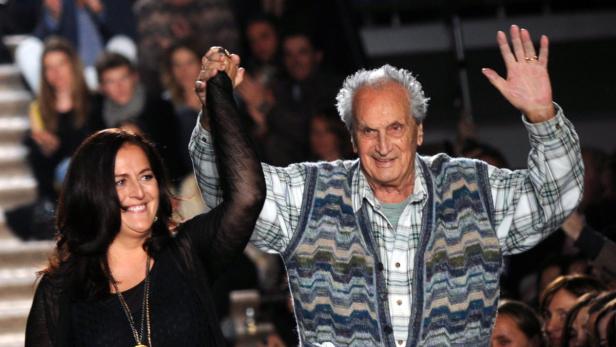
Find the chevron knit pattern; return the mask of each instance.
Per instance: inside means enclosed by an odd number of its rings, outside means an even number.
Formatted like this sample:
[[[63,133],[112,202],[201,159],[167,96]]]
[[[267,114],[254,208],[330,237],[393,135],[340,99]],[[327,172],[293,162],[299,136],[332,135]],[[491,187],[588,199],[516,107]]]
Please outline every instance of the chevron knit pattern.
[[[423,295],[417,297],[417,304],[422,306],[421,329],[410,329],[421,332],[416,340],[418,346],[489,346],[491,333],[496,315],[499,293],[499,278],[501,270],[501,257],[498,240],[491,220],[492,212],[491,197],[487,182],[487,169],[484,164],[467,160],[451,159],[445,156],[438,156],[432,163],[429,170],[433,186],[434,224],[431,233],[423,233],[418,252],[421,256],[416,272],[416,283],[421,280]]]
[[[492,211],[486,166],[472,161],[439,156],[428,165],[421,159],[429,195],[423,214],[422,234],[415,258],[413,303],[407,346],[489,346],[491,330],[494,322],[498,299],[501,262],[498,240],[491,221]],[[298,326],[300,341],[303,346],[394,346],[384,283],[377,252],[364,212],[353,213],[350,183],[354,172],[339,162],[318,164],[309,168],[301,217],[297,232],[283,256],[287,267]]]
[[[308,184],[305,200],[311,207],[303,219],[303,233],[293,241],[285,258],[289,279],[289,283],[292,291],[301,342],[305,346],[314,346],[329,342],[336,346],[378,346],[383,344],[379,326],[377,287],[375,276],[375,259],[374,252],[366,247],[366,243],[359,230],[353,209],[347,172],[321,162],[316,178],[316,170],[312,170],[312,184]]]

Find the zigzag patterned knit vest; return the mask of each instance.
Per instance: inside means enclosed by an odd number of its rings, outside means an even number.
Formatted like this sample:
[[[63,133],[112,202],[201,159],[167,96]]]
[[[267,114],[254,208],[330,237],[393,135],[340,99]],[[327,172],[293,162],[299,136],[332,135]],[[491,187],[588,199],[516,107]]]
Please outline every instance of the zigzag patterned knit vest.
[[[488,346],[498,301],[501,260],[498,241],[493,226],[491,200],[486,165],[478,162],[437,156],[428,167],[420,157],[429,197],[422,215],[422,231],[415,258],[413,301],[407,346]],[[349,169],[340,162],[317,164],[308,168],[302,215],[295,235],[283,256],[287,269],[298,323],[300,343],[305,346],[395,346],[392,331],[382,268],[377,245],[371,233],[365,205],[356,215],[353,211],[351,189],[351,181],[356,165]]]

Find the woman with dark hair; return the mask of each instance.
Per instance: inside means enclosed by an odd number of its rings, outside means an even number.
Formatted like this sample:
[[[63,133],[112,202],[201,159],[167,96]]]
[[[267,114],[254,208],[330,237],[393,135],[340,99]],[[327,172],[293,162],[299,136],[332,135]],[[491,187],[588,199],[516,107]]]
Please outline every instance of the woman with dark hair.
[[[561,347],[584,347],[588,345],[588,333],[586,325],[588,318],[588,311],[590,302],[599,294],[596,292],[590,292],[579,297],[574,305],[567,314],[564,325],[562,341]]]
[[[162,162],[153,145],[138,135],[116,129],[104,130],[88,138],[79,148],[72,161],[62,192],[56,222],[59,235],[56,251],[37,288],[26,330],[26,346],[189,346],[221,346],[225,344],[215,312],[211,294],[211,284],[245,248],[265,198],[265,185],[260,165],[239,120],[233,99],[231,82],[223,72],[208,81],[207,111],[210,116],[216,152],[220,156],[225,203],[180,225],[175,225],[171,218],[172,206]],[[236,64],[229,64],[225,71],[235,80],[238,68]]]
[[[558,277],[548,285],[541,295],[540,302],[540,310],[544,319],[544,329],[549,339],[549,346],[561,346],[563,333],[565,326],[565,320],[568,312],[574,305],[578,298],[587,293],[605,290],[605,286],[599,281],[592,277],[584,275],[569,275]]]
[[[311,155],[313,160],[317,161],[321,160],[326,161],[332,161],[342,159],[350,159],[353,155],[349,133],[337,113],[335,109],[326,109],[313,115],[310,122],[309,138]]]
[[[614,345],[608,344],[608,336],[611,329],[614,329],[614,326],[609,324],[611,319],[616,315],[616,299],[613,299],[604,306],[598,313],[595,322],[594,326],[589,326],[589,330],[592,330],[593,342],[593,346],[604,347],[613,347]]]
[[[492,336],[491,347],[503,346],[524,347],[541,347],[545,346],[542,333],[540,318],[529,306],[519,301],[508,300],[504,300],[499,303],[495,325]]]

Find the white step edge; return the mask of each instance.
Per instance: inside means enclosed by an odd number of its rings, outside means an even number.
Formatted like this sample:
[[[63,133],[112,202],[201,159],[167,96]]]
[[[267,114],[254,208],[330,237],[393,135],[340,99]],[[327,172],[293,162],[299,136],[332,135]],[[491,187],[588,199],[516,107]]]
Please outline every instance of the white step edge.
[[[51,251],[55,246],[55,241],[23,241],[16,239],[7,239],[0,242],[0,254],[12,254],[25,252],[32,251]]]
[[[30,125],[28,118],[24,117],[16,116],[10,116],[6,117],[0,117],[0,133],[8,133],[24,131],[28,129]]]
[[[0,347],[23,347],[25,342],[25,330],[24,332],[18,333],[0,334]]]
[[[0,319],[5,319],[22,318],[27,316],[30,310],[32,303],[33,298],[26,299],[18,299],[0,300]]]
[[[4,145],[0,146],[0,162],[7,162],[12,161],[23,160],[27,154],[28,150],[24,146],[17,144],[12,145]]]
[[[0,176],[0,193],[8,191],[23,190],[36,188],[36,182],[34,178],[30,176]]]
[[[3,90],[5,91],[0,91],[0,103],[7,102],[28,102],[32,100],[33,98],[31,94],[28,91],[24,90],[17,90],[19,91],[11,90]]]
[[[12,64],[0,64],[0,76],[4,76],[19,75],[20,71],[16,65]]]
[[[0,287],[13,287],[34,286],[37,279],[37,272],[42,270],[42,266],[26,266],[22,267],[17,267],[0,269]]]

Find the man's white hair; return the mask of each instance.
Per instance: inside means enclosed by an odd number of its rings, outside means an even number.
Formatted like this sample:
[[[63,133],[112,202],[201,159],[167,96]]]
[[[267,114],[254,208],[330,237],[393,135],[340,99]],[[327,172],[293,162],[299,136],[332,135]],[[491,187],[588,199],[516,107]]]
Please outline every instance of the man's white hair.
[[[426,116],[427,109],[429,98],[425,97],[421,84],[410,71],[396,68],[387,64],[376,69],[368,70],[362,69],[351,75],[346,78],[336,98],[337,102],[336,106],[339,114],[348,129],[351,133],[353,126],[353,99],[358,90],[363,87],[378,87],[383,85],[388,82],[394,82],[398,83],[407,90],[411,107],[411,115],[415,118],[418,123],[422,122]]]

